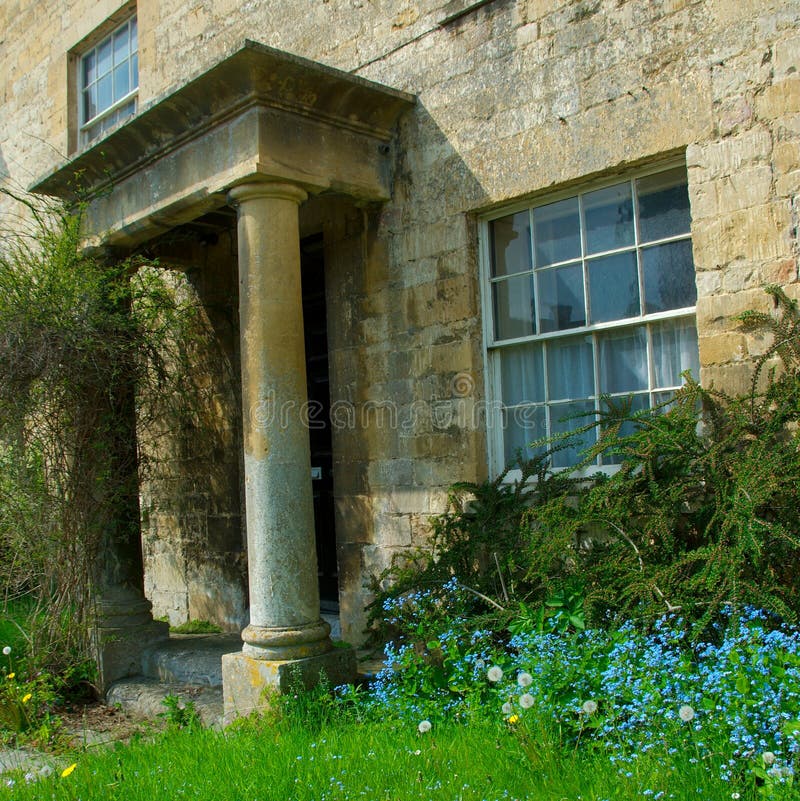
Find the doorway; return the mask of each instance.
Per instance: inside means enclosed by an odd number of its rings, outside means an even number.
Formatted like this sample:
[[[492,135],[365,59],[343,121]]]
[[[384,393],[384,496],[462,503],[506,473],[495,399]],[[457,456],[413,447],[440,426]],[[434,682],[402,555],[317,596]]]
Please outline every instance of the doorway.
[[[308,401],[309,405],[309,431],[318,575],[321,606],[324,612],[338,612],[338,572],[334,515],[332,440],[330,418],[329,366],[323,242],[321,234],[301,240],[301,272]]]

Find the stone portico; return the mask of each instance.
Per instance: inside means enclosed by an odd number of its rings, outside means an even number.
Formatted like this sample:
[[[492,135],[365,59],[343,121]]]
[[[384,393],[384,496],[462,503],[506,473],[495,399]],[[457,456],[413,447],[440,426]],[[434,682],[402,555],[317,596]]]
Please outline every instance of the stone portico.
[[[248,713],[263,703],[264,688],[285,688],[290,667],[298,667],[305,680],[313,683],[322,669],[333,682],[348,680],[356,671],[353,650],[332,647],[329,625],[320,618],[308,426],[300,412],[308,400],[301,286],[299,208],[309,197],[327,195],[354,204],[376,204],[390,199],[393,131],[400,115],[414,103],[407,94],[248,41],[209,70],[142,111],[136,118],[35,184],[36,192],[72,199],[77,175],[89,197],[87,233],[92,244],[128,251],[208,213],[231,206],[236,210],[243,478],[246,516],[249,622],[242,633],[243,651],[223,657],[223,679],[226,719]],[[103,559],[123,569],[105,569],[95,633],[102,687],[140,671],[142,649],[167,636],[166,624],[154,621],[143,592],[141,543],[110,543]]]

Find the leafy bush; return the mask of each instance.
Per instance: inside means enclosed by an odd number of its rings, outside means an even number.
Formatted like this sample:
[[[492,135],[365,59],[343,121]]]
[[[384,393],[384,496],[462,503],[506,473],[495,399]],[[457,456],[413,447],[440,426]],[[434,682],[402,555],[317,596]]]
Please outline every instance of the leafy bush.
[[[380,578],[395,582],[378,593],[370,618],[384,636],[396,637],[397,630],[381,623],[385,604],[456,578],[474,596],[469,626],[504,626],[516,631],[579,627],[633,617],[651,621],[665,612],[681,611],[701,633],[729,604],[740,609],[749,604],[797,621],[800,610],[800,504],[796,503],[800,474],[797,426],[800,419],[800,315],[797,304],[776,287],[769,287],[777,313],[745,313],[740,322],[747,331],[769,331],[773,343],[754,365],[751,390],[741,397],[702,387],[688,375],[670,403],[632,414],[629,403],[608,401],[600,419],[587,422],[576,435],[599,426],[600,436],[574,470],[550,471],[551,454],[572,444],[571,435],[534,444],[546,446],[544,455],[522,465],[522,480],[507,484],[505,474],[483,484],[455,485],[447,511],[434,519],[431,549],[407,554]],[[600,452],[620,464],[616,473],[587,475]]]
[[[153,264],[139,258],[115,259],[86,250],[82,238],[82,207],[64,208],[17,196],[22,213],[13,230],[0,231],[0,581],[6,601],[24,598],[31,606],[24,624],[27,650],[39,669],[59,672],[74,664],[81,664],[89,652],[88,625],[101,577],[101,555],[115,549],[115,541],[134,541],[139,529],[138,484],[139,458],[136,447],[135,426],[164,415],[175,398],[185,402],[186,392],[175,369],[193,329],[194,310],[176,297]]]

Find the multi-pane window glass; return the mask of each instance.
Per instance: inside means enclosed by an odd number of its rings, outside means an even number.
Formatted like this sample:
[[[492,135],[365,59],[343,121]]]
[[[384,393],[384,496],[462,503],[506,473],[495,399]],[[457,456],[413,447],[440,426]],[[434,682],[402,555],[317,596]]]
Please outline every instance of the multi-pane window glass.
[[[81,130],[84,143],[91,141],[136,111],[136,94],[138,87],[138,50],[136,17],[132,17],[89,51],[83,55],[80,65],[80,98]]]
[[[699,372],[699,358],[694,312],[696,292],[690,235],[689,205],[685,167],[675,167],[542,204],[490,221],[490,294],[493,332],[490,350],[496,392],[502,400],[499,424],[502,435],[501,467],[513,462],[520,450],[530,456],[532,441],[577,429],[595,419],[603,396],[637,410],[662,402],[682,384],[682,371]],[[570,466],[598,434],[595,427],[552,458],[554,467]],[[613,463],[613,457],[598,456],[599,463]]]

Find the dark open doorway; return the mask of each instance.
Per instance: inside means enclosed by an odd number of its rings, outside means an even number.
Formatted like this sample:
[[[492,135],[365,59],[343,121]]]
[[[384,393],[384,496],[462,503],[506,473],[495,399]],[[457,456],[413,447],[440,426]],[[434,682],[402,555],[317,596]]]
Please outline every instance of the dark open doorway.
[[[309,407],[309,429],[316,541],[320,595],[323,611],[338,611],[338,578],[334,516],[332,443],[330,421],[329,369],[324,264],[322,235],[304,238],[301,243],[301,261],[307,380]]]

